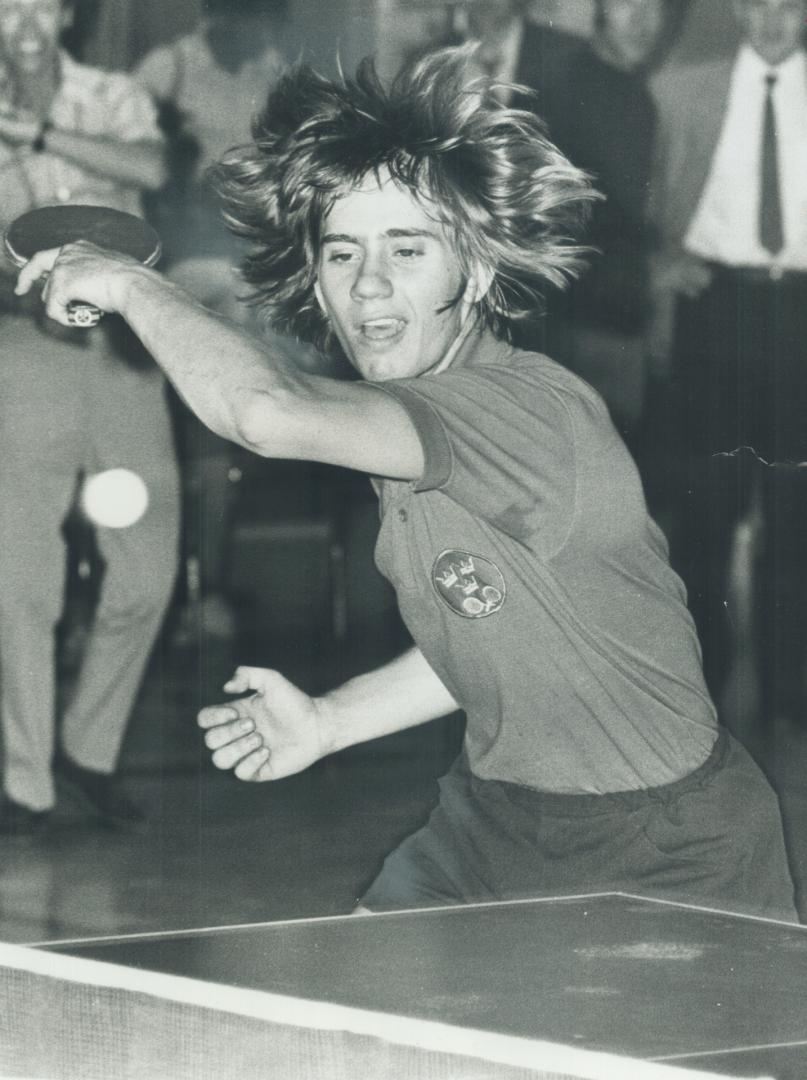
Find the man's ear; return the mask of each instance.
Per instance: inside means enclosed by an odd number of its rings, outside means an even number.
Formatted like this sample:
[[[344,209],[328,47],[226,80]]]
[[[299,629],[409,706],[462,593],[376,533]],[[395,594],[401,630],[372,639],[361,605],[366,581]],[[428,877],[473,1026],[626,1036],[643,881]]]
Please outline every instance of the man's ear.
[[[483,299],[492,285],[495,273],[492,267],[479,261],[475,261],[468,279],[465,292],[465,300],[470,304],[475,304]]]
[[[316,298],[322,312],[327,316],[328,313],[326,307],[320,284],[318,279],[315,279],[313,287]]]

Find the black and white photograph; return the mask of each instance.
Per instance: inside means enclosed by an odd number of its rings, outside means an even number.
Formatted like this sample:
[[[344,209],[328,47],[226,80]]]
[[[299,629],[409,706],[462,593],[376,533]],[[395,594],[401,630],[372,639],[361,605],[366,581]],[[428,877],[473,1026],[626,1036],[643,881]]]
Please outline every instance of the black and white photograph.
[[[0,1080],[804,1080],[807,1075],[807,399],[807,0],[0,0]]]

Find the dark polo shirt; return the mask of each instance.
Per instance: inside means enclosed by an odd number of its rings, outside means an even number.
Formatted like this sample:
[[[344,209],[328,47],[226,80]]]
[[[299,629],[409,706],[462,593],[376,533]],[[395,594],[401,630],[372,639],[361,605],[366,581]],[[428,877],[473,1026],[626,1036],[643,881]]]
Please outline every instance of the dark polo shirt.
[[[407,410],[418,431],[425,453],[425,471],[417,483],[377,479],[382,521],[376,552],[378,566],[395,588],[403,619],[423,654],[467,714],[466,748],[473,773],[482,778],[506,780],[544,791],[599,793],[667,784],[702,764],[716,739],[716,716],[702,677],[699,646],[681,582],[669,566],[665,539],[647,512],[638,473],[599,396],[572,373],[543,356],[513,349],[486,332],[473,332],[447,371],[382,384]]]

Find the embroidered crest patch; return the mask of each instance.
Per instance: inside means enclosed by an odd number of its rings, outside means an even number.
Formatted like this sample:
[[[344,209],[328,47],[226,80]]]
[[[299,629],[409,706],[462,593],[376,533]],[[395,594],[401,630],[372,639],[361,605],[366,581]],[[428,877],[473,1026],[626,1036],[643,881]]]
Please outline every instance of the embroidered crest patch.
[[[455,613],[467,618],[482,618],[493,614],[501,608],[505,600],[506,588],[502,573],[494,563],[486,558],[456,549],[450,549],[441,553],[434,562],[432,573],[433,586],[440,597]]]

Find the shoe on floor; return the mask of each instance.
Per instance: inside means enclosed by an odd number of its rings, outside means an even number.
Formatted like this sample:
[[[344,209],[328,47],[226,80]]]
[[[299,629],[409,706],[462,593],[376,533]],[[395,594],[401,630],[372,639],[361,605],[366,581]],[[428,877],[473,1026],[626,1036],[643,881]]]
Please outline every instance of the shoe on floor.
[[[3,793],[0,797],[0,837],[24,837],[33,836],[40,832],[47,822],[49,811],[36,811],[10,798],[7,794]]]
[[[144,812],[121,791],[120,782],[115,774],[104,774],[79,765],[60,751],[55,760],[55,772],[62,785],[81,809],[100,822],[112,828],[126,829],[141,826],[145,820]]]

